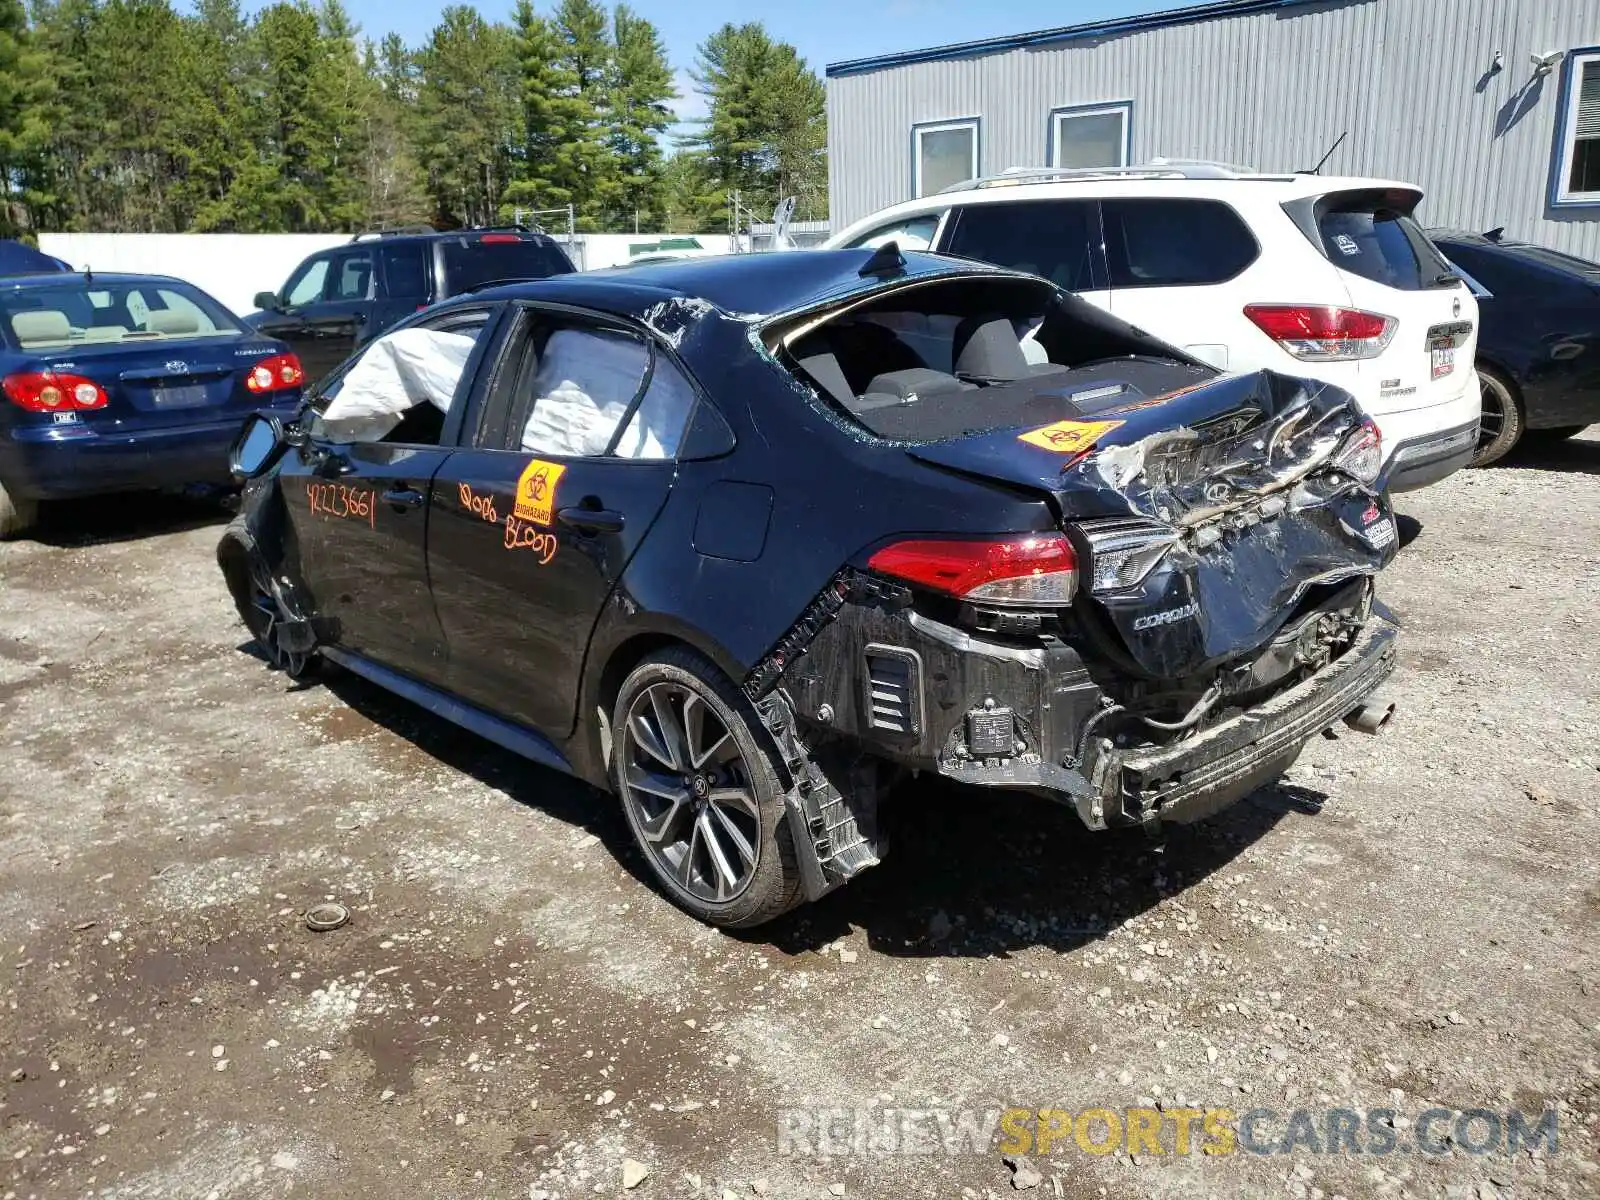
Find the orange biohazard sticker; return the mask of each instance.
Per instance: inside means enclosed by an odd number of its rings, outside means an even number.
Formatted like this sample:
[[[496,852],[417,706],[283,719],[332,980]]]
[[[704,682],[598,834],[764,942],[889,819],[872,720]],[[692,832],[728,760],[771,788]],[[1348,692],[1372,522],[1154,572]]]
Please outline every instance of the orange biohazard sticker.
[[[560,478],[567,468],[563,465],[535,459],[527,464],[518,481],[513,512],[517,518],[547,526],[552,525],[557,486]]]
[[[1068,454],[1075,454],[1091,448],[1097,439],[1124,424],[1122,420],[1084,421],[1063,420],[1019,435],[1019,439],[1047,450]]]

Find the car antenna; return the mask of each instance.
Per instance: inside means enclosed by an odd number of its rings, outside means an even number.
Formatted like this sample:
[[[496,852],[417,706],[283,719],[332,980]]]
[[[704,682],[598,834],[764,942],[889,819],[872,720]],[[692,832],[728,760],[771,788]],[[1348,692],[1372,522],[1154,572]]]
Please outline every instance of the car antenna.
[[[1321,169],[1346,138],[1349,130],[1342,132],[1314,167],[1307,171],[1295,172],[1299,174],[1319,175]]]
[[[1505,231],[1503,225],[1485,232],[1482,236],[1487,240],[1498,245],[1501,242]]]
[[[857,275],[864,278],[873,276],[883,278],[904,273],[906,269],[906,262],[895,240],[890,240],[879,246],[859,270]]]
[[[87,262],[84,269],[84,280],[86,286],[91,286],[93,282],[92,268]]]

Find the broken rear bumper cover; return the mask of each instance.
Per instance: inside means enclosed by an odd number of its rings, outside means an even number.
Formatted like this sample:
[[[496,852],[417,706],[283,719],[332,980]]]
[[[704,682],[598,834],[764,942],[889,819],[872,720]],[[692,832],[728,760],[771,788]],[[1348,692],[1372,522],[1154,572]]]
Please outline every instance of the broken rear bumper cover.
[[[1361,706],[1394,670],[1399,629],[1383,605],[1373,601],[1364,622],[1338,657],[1269,697],[1164,745],[1119,747],[1096,733],[1113,706],[1074,648],[1057,639],[1005,641],[938,622],[880,593],[860,594],[860,576],[825,593],[826,605],[804,617],[782,655],[744,685],[784,750],[795,780],[790,808],[798,841],[816,850],[807,892],[816,895],[878,861],[874,792],[853,779],[863,756],[935,773],[965,784],[1030,792],[1073,807],[1089,829],[1193,821],[1211,815],[1283,773],[1305,742]]]
[[[1092,743],[1079,770],[1041,760],[1035,763],[1005,762],[991,766],[977,760],[938,763],[938,773],[967,784],[1047,792],[1072,805],[1090,829],[1154,820],[1186,823],[1210,816],[1281,775],[1307,740],[1335,724],[1378,689],[1395,668],[1398,627],[1375,612],[1345,654],[1302,682],[1187,739],[1166,746],[1119,750],[1106,741]]]

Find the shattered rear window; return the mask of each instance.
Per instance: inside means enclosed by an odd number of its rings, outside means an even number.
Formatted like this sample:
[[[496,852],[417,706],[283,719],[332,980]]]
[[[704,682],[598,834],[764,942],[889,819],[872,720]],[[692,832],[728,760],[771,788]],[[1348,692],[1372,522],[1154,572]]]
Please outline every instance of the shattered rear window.
[[[876,436],[902,443],[923,444],[1005,427],[1036,425],[1141,401],[1209,378],[1215,373],[1173,348],[1038,279],[985,276],[910,283],[868,299],[852,301],[824,314],[809,313],[763,333],[781,363],[809,388],[826,407]]]

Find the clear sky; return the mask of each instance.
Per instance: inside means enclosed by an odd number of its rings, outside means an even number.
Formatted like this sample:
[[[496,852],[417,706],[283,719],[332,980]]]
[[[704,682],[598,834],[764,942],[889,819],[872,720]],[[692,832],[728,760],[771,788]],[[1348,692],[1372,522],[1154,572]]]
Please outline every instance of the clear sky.
[[[761,21],[775,38],[792,43],[818,73],[829,62],[1185,6],[1192,0],[838,0],[629,0],[632,8],[656,24],[662,34],[683,95],[676,108],[681,121],[703,115],[703,103],[693,92],[688,73],[694,62],[695,49],[705,36],[726,22]],[[365,36],[377,40],[390,31],[399,33],[409,46],[420,46],[438,19],[440,0],[344,0]],[[508,20],[513,0],[478,0],[476,7],[491,19]],[[540,11],[550,12],[554,0],[535,0]]]

